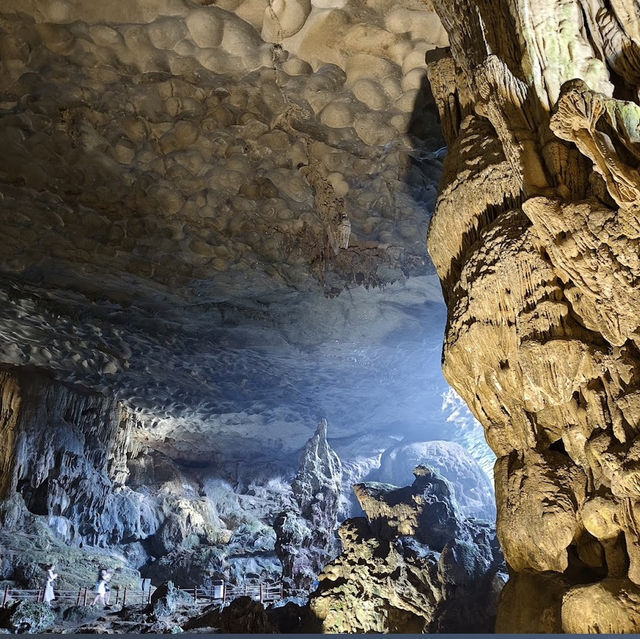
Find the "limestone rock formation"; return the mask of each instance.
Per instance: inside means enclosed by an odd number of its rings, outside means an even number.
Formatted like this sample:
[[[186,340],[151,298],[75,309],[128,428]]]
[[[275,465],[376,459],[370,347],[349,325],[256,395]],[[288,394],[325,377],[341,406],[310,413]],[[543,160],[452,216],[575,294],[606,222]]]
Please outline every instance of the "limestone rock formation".
[[[221,611],[217,607],[198,618],[191,620],[187,626],[187,630],[205,627],[213,627],[224,633],[237,633],[244,634],[248,633],[269,634],[277,632],[276,628],[270,620],[264,607],[261,603],[255,601],[249,597],[239,597]]]
[[[424,52],[446,43],[446,33],[432,8],[407,0],[393,3],[319,0],[107,0],[6,0],[0,3],[0,224],[0,499],[1,539],[11,558],[0,565],[5,578],[30,584],[40,578],[34,563],[56,557],[64,562],[61,578],[72,587],[89,584],[103,560],[119,568],[121,583],[135,583],[139,574],[189,587],[220,575],[233,582],[279,573],[273,517],[293,505],[315,536],[331,533],[337,505],[333,483],[329,499],[320,500],[313,477],[301,476],[293,492],[289,481],[317,414],[336,416],[337,441],[346,448],[367,443],[363,458],[375,458],[400,436],[396,422],[416,431],[425,426],[423,352],[436,362],[440,346],[424,336],[424,325],[443,320],[439,287],[424,249],[424,237],[442,165],[442,139],[425,77]],[[331,478],[337,466],[319,449]],[[445,387],[438,376],[435,396]],[[86,629],[105,629],[101,620]]]
[[[174,583],[169,581],[157,588],[152,595],[150,603],[150,607],[154,615],[159,618],[173,615],[179,607],[189,606],[193,606],[194,602],[193,597],[187,593],[175,587]]]
[[[417,467],[414,485],[404,488],[378,483],[356,484],[355,491],[368,518],[348,519],[339,529],[344,550],[337,559],[326,566],[320,577],[320,586],[310,599],[311,609],[321,621],[323,632],[358,632],[399,633],[492,631],[497,600],[503,581],[498,571],[503,563],[492,524],[464,517],[458,510],[448,482],[436,472],[424,467]]]
[[[2,241],[0,256],[0,363],[49,369],[60,379],[113,395],[156,419],[156,439],[187,456],[193,438],[215,446],[224,434],[228,448],[245,446],[247,440],[228,426],[287,400],[314,415],[305,394],[273,380],[271,392],[263,392],[263,382],[309,361],[294,346],[320,343],[342,331],[350,302],[326,303],[344,291],[397,284],[433,273],[424,251],[424,237],[441,163],[433,153],[442,143],[433,106],[424,89],[424,52],[447,41],[434,11],[417,10],[412,0],[363,8],[358,0],[314,4],[306,0],[223,2],[117,0],[102,6],[91,0],[62,0],[49,4],[8,0],[0,8],[3,71],[0,81],[0,166]],[[255,449],[278,453],[279,444],[266,436]],[[291,447],[295,451],[306,439],[303,432]]]
[[[0,501],[0,546],[2,558],[0,577],[24,587],[40,587],[43,575],[40,564],[56,561],[60,567],[59,587],[76,588],[92,584],[100,566],[110,565],[117,569],[114,585],[138,588],[139,568],[159,583],[174,577],[182,586],[201,585],[217,571],[233,583],[265,574],[274,579],[280,575],[280,565],[274,553],[275,534],[269,523],[275,514],[293,502],[290,485],[274,480],[251,494],[238,495],[224,482],[217,480],[215,487],[202,470],[198,476],[190,474],[167,457],[147,449],[144,443],[145,425],[114,400],[57,382],[44,374],[5,369],[0,372],[1,419],[0,440],[5,466],[5,493]],[[91,553],[84,553],[82,547],[92,547]],[[25,537],[14,536],[17,530]]]
[[[275,550],[282,564],[282,577],[290,591],[309,590],[324,565],[337,554],[339,549],[336,531],[342,504],[342,466],[339,458],[329,445],[327,439],[327,422],[324,418],[319,424],[315,435],[307,442],[302,455],[298,472],[292,484],[295,507],[279,514],[274,523],[276,538]]]
[[[55,615],[46,603],[23,601],[18,601],[11,604],[6,608],[0,610],[0,628],[10,631],[17,634],[39,634],[44,632],[52,626],[55,620]]]
[[[127,456],[134,455],[131,432],[136,422],[135,417],[124,411],[119,403],[99,395],[58,383],[45,375],[18,370],[3,370],[0,374],[0,384],[3,390],[2,417],[3,428],[1,432],[5,461],[6,490],[3,497],[21,496],[29,512],[48,517],[52,526],[61,537],[70,542],[82,542],[97,546],[143,539],[157,532],[158,517],[149,501],[125,486],[128,477]]]
[[[376,481],[398,485],[404,485],[412,480],[414,468],[418,465],[425,465],[437,471],[450,482],[455,501],[464,516],[495,521],[495,498],[492,487],[486,474],[465,448],[455,442],[434,440],[426,442],[403,443],[385,450],[381,457],[379,469],[369,474],[366,481]]]
[[[512,573],[499,616],[501,631],[638,632],[636,590],[640,582],[636,476],[639,420],[638,283],[639,120],[638,79],[639,14],[637,3],[566,0],[480,2],[476,0],[433,1],[450,39],[450,49],[429,55],[429,73],[449,149],[427,245],[442,282],[448,310],[443,366],[445,375],[485,428],[487,440],[499,458],[495,467],[498,535]],[[517,612],[527,594],[526,614]]]
[[[424,52],[446,43],[446,34],[433,10],[409,0],[391,3],[225,0],[220,3],[200,0],[51,0],[0,2],[0,146],[0,224],[0,365],[46,371],[57,381],[103,396],[106,404],[121,402],[142,447],[127,462],[133,492],[146,485],[145,473],[193,466],[212,468],[237,492],[255,482],[295,473],[298,454],[319,414],[327,415],[336,434],[367,439],[371,458],[396,440],[388,416],[418,430],[426,401],[447,387],[434,367],[415,378],[416,362],[438,359],[436,338],[425,339],[423,327],[444,321],[438,282],[425,251],[424,238],[440,175],[442,138],[425,77]],[[199,522],[192,532],[167,522],[170,501],[148,510],[152,499],[120,488],[113,519],[129,519],[133,528],[124,532],[137,566],[175,545],[179,569],[212,564],[194,557],[193,542],[223,542],[231,529],[202,510],[198,482],[190,482],[187,508]],[[0,451],[0,493],[5,492],[4,452]],[[367,405],[370,397],[379,399],[374,411]],[[135,520],[139,510],[148,529]]]

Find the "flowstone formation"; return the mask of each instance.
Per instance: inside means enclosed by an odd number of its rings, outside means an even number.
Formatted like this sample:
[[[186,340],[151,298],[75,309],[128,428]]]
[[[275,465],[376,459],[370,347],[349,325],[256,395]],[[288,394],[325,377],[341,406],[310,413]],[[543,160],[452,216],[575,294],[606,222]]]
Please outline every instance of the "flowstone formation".
[[[320,577],[319,587],[310,600],[311,609],[321,622],[323,632],[419,633],[424,632],[489,632],[493,629],[497,599],[504,581],[501,573],[502,557],[492,523],[463,516],[458,508],[449,483],[438,473],[424,466],[415,468],[415,480],[412,486],[403,488],[376,482],[358,484],[353,488],[367,517],[348,519],[338,530],[344,549],[338,558],[326,566]]]
[[[638,104],[640,20],[637,3],[629,1],[515,0],[486,3],[477,0],[433,1],[449,36],[450,48],[428,55],[429,76],[449,147],[436,210],[429,232],[428,247],[441,279],[449,313],[444,346],[444,374],[484,426],[488,442],[498,457],[495,467],[498,536],[511,572],[498,614],[498,631],[637,632],[640,609],[639,463],[640,377],[638,282],[639,275],[640,108]]]
[[[338,552],[338,541],[336,535],[339,515],[344,508],[342,493],[342,465],[338,456],[327,443],[327,423],[324,419],[319,423],[316,433],[307,443],[303,452],[298,472],[292,484],[294,506],[279,514],[274,523],[276,537],[275,550],[282,565],[282,577],[289,594],[302,590],[308,592],[328,559],[333,559]]]

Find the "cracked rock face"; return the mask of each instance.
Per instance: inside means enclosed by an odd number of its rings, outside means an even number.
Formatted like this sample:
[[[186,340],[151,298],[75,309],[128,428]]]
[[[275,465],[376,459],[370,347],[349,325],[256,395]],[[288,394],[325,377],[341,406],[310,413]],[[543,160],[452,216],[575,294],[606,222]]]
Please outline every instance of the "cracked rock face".
[[[415,468],[415,480],[412,486],[403,488],[374,482],[355,485],[355,492],[367,517],[349,519],[338,529],[344,551],[323,569],[318,590],[310,598],[311,609],[321,621],[323,632],[359,632],[398,633],[492,631],[494,623],[496,602],[503,582],[498,572],[503,561],[492,524],[464,517],[458,509],[449,482],[436,472],[423,466]]]
[[[495,467],[498,535],[512,573],[498,615],[498,631],[637,632],[638,547],[637,435],[640,358],[638,351],[638,198],[640,194],[638,128],[640,115],[637,55],[640,17],[636,3],[623,0],[613,3],[557,0],[484,3],[473,0],[433,2],[449,36],[450,49],[429,56],[429,73],[449,149],[428,242],[449,305],[443,364],[445,375],[484,426],[488,442],[499,458]],[[519,608],[526,598],[526,614]]]

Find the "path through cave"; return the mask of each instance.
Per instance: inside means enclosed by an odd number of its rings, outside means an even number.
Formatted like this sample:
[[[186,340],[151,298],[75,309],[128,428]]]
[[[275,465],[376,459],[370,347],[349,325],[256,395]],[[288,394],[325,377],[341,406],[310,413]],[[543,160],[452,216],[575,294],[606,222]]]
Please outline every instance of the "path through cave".
[[[491,631],[505,572],[494,526],[493,464],[497,453],[498,533],[510,571],[497,628],[509,631],[630,631],[638,628],[636,395],[637,84],[640,17],[636,4],[546,0],[532,23],[530,2],[297,0],[272,3],[265,0],[4,0],[0,5],[0,542],[0,587],[40,588],[47,562],[59,564],[58,589],[92,586],[100,566],[116,568],[113,588],[139,588],[141,577],[191,587],[222,579],[235,586],[256,578],[281,582],[296,611],[255,610],[256,631],[289,627],[338,632]],[[254,603],[208,617],[165,585],[152,604],[152,621],[136,630],[170,631],[189,626],[233,629]],[[124,612],[102,623],[83,609],[67,613],[59,606],[47,629],[97,631],[131,628]],[[13,628],[20,610],[0,611],[0,627]]]

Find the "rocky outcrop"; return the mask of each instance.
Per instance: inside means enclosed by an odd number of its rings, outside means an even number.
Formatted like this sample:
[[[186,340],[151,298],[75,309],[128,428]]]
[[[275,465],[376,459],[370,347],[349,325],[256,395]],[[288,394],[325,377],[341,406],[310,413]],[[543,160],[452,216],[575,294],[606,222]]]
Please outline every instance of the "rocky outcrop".
[[[450,50],[429,56],[429,73],[450,149],[429,234],[429,249],[442,282],[449,313],[444,346],[444,374],[485,428],[487,440],[499,458],[495,467],[498,535],[512,573],[501,606],[498,625],[503,632],[538,630],[638,632],[635,590],[640,583],[637,473],[640,370],[638,350],[638,198],[640,194],[638,122],[638,9],[636,3],[565,0],[480,2],[475,0],[433,1],[449,35]],[[524,595],[529,618],[547,620],[537,625],[517,611]]]
[[[461,513],[467,517],[474,517],[491,521],[495,519],[495,500],[494,491],[487,475],[465,448],[453,441],[437,441],[403,443],[385,450],[380,459],[380,467],[367,476],[366,481],[376,481],[401,486],[412,481],[413,471],[417,465],[425,465],[437,471],[450,483],[455,501]]]
[[[192,596],[176,587],[173,582],[170,581],[163,584],[156,589],[152,595],[149,607],[157,618],[167,617],[174,614],[179,608],[193,606],[195,601]]]
[[[302,455],[298,472],[292,484],[295,507],[279,514],[273,524],[277,536],[275,548],[282,565],[282,576],[289,590],[309,590],[325,563],[336,555],[339,549],[336,533],[338,517],[342,504],[342,466],[338,456],[329,445],[327,439],[327,421],[322,419],[315,434],[307,443]]]
[[[17,370],[0,371],[0,385],[3,399],[0,411],[4,427],[0,432],[5,462],[5,498],[19,493],[30,513],[49,517],[53,527],[67,540],[102,546],[132,537],[142,538],[154,532],[154,516],[144,511],[144,504],[123,486],[126,479],[127,445],[134,420],[117,402],[98,395],[57,383],[45,375]]]
[[[52,626],[55,620],[55,615],[47,604],[28,601],[19,601],[9,605],[8,607],[0,610],[0,627],[17,634],[39,634],[44,632]]]
[[[238,597],[228,606],[221,610],[215,608],[201,616],[190,621],[186,626],[186,630],[207,627],[216,628],[218,632],[243,634],[250,633],[263,633],[270,634],[278,632],[277,629],[271,621],[263,605],[248,597]]]
[[[378,483],[358,484],[354,488],[367,517],[348,520],[338,529],[344,550],[338,558],[326,566],[320,577],[320,586],[310,599],[311,609],[321,621],[323,632],[367,632],[390,633],[453,632],[487,632],[493,629],[497,599],[503,582],[498,570],[503,562],[493,526],[487,522],[464,518],[456,507],[449,484],[442,476],[425,467],[417,467],[414,485],[404,488]]]

